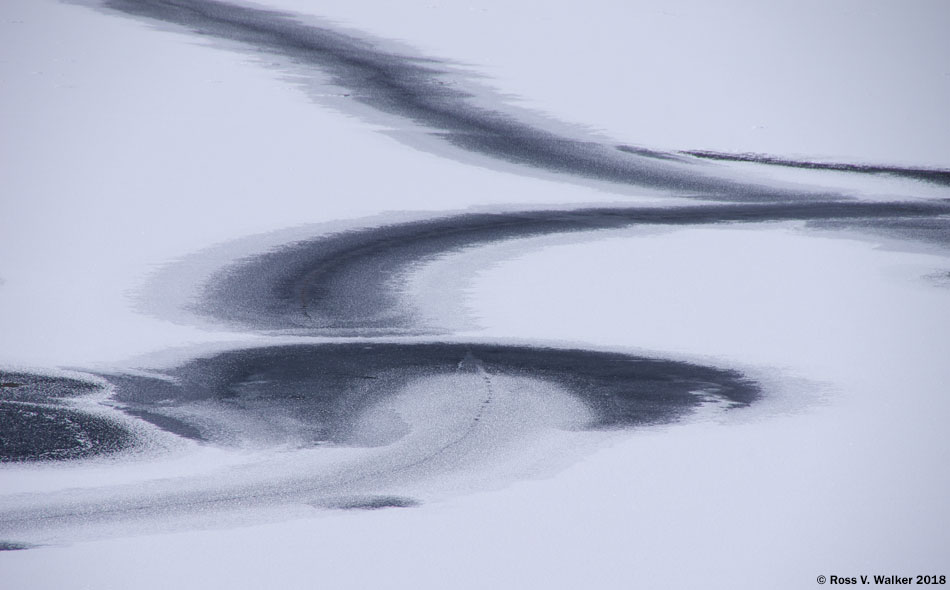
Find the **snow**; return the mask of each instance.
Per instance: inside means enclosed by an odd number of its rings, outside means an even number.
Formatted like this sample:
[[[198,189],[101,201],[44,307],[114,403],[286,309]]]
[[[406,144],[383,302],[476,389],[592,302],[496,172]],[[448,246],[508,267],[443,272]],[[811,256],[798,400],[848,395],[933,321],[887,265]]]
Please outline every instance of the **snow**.
[[[766,384],[767,398],[747,410],[697,416],[686,423],[603,435],[547,432],[550,424],[579,419],[570,401],[516,412],[538,417],[529,441],[518,442],[524,426],[515,423],[496,460],[462,465],[461,476],[418,485],[433,501],[405,509],[349,511],[303,507],[147,529],[107,529],[30,550],[0,553],[2,586],[38,588],[483,587],[802,587],[821,575],[944,573],[950,530],[950,443],[943,420],[950,412],[950,290],[934,278],[950,271],[945,252],[788,222],[666,229],[642,228],[518,240],[456,253],[420,268],[410,284],[421,308],[460,330],[456,338],[544,343],[636,352],[744,370]],[[0,129],[0,367],[132,368],[201,350],[270,342],[265,336],[169,318],[142,302],[155,278],[192,263],[194,276],[168,289],[182,295],[217,266],[256,250],[335,227],[463,210],[670,202],[657,194],[620,194],[480,166],[408,147],[357,117],[311,100],[294,71],[275,61],[125,17],[52,0],[6,0],[0,7]],[[944,2],[884,3],[626,2],[542,3],[408,1],[399,3],[268,1],[267,6],[293,10],[455,62],[512,103],[622,143],[662,149],[705,149],[906,165],[950,166],[949,10]],[[276,450],[217,449],[190,442],[160,440],[149,453],[75,464],[0,466],[0,504],[31,503],[34,494],[80,494],[129,486],[131,497],[151,485],[196,485],[268,467],[281,476],[310,460]],[[946,199],[946,189],[799,171],[766,171],[781,182],[826,183],[875,199],[907,195]],[[423,424],[437,402],[421,395],[397,398]],[[540,404],[539,384],[525,404]]]

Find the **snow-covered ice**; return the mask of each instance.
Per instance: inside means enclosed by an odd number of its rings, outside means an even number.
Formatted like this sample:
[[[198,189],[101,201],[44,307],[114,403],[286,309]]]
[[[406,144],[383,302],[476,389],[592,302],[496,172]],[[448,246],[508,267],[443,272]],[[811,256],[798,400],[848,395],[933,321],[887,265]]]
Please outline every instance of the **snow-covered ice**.
[[[912,3],[594,2],[586,4],[416,1],[398,3],[276,0],[236,6],[291,11],[303,26],[329,28],[403,56],[428,57],[445,85],[471,94],[471,104],[505,115],[491,133],[516,120],[541,131],[515,153],[484,138],[454,141],[432,116],[374,98],[355,102],[340,81],[305,60],[127,13],[133,1],[6,0],[0,7],[0,199],[0,370],[114,381],[91,397],[50,402],[118,420],[145,442],[123,452],[85,459],[0,464],[0,544],[31,549],[0,552],[0,586],[15,588],[502,587],[803,587],[821,576],[945,574],[950,543],[950,439],[944,422],[950,413],[950,270],[946,181],[694,159],[680,151],[703,150],[898,167],[950,168],[949,9],[941,1]],[[381,385],[337,424],[346,439],[308,447],[297,414],[251,415],[264,394],[285,387],[259,363],[251,375],[226,375],[240,404],[201,399],[206,374],[188,367],[219,365],[215,378],[274,347],[382,344],[386,350],[436,341],[485,351],[482,358],[459,358],[459,373],[398,373],[418,360],[377,367]],[[515,370],[522,357],[541,364],[588,350],[592,384],[616,358],[661,360],[670,371],[709,370],[688,407],[636,428],[589,429],[597,409],[557,374]],[[305,317],[262,296],[228,317],[208,312],[208,285],[274,264],[303,295]],[[638,222],[567,229],[524,222],[556,211],[613,216],[620,210],[674,208],[685,214],[753,211],[704,222]],[[620,185],[617,172],[582,168],[604,146],[628,146],[612,156],[650,167],[650,183]],[[359,289],[383,289],[409,331],[367,321]],[[333,281],[293,274],[336,243],[350,248]],[[735,373],[756,382],[762,396],[737,408],[715,394]],[[315,312],[346,298],[346,331],[333,332]],[[480,215],[510,229],[451,234],[454,222]],[[157,397],[131,402],[121,397],[122,383],[150,383]],[[884,207],[843,221],[828,211],[840,204]],[[825,213],[777,210],[793,194]],[[498,347],[499,374],[485,372],[490,347]],[[195,400],[161,399],[164,383]],[[723,187],[746,191],[744,201],[724,200]],[[539,152],[549,137],[570,138],[551,152]],[[384,261],[386,276],[362,282]],[[677,189],[680,174],[703,182]]]

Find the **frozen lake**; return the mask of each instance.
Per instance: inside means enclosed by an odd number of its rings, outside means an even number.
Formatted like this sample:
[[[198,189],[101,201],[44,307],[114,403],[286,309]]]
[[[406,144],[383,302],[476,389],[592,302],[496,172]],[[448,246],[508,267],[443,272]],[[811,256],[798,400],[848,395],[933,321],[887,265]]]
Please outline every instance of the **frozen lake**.
[[[802,587],[822,576],[946,574],[950,441],[944,422],[950,406],[950,89],[950,10],[941,2],[801,4],[596,2],[583,6],[537,3],[347,2],[168,0],[8,0],[0,9],[2,99],[0,164],[0,578],[12,587],[185,588],[332,587],[469,588]]]

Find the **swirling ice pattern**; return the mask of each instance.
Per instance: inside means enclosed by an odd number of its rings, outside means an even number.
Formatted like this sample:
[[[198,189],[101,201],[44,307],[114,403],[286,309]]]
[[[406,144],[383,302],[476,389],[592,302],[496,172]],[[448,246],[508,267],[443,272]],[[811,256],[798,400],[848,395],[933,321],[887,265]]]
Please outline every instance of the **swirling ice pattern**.
[[[361,105],[423,128],[455,149],[468,150],[515,165],[523,173],[554,172],[565,181],[656,188],[727,204],[669,208],[626,207],[453,215],[314,237],[239,262],[215,274],[193,311],[246,330],[300,336],[361,337],[360,341],[286,344],[220,352],[151,374],[109,374],[80,378],[11,373],[0,374],[0,458],[4,461],[75,459],[127,449],[140,443],[139,435],[106,414],[94,414],[73,402],[91,393],[110,394],[110,404],[141,424],[212,445],[263,448],[288,446],[322,455],[306,473],[246,474],[227,484],[197,477],[183,488],[176,482],[157,483],[144,493],[118,488],[13,500],[0,508],[0,534],[16,540],[0,542],[0,549],[24,549],[34,542],[62,538],[72,526],[95,527],[147,517],[182,519],[246,508],[298,504],[326,508],[374,508],[415,505],[419,500],[399,493],[414,481],[464,471],[548,428],[572,431],[616,429],[676,421],[710,401],[732,408],[746,407],[763,395],[758,385],[736,371],[613,352],[452,341],[451,327],[429,325],[397,298],[395,286],[414,264],[466,248],[545,234],[584,232],[642,225],[686,225],[796,220],[819,224],[880,229],[911,237],[947,242],[950,201],[861,203],[837,193],[793,191],[709,174],[696,158],[750,159],[711,153],[668,153],[563,136],[522,121],[510,110],[475,105],[470,94],[444,82],[452,74],[444,62],[389,53],[367,41],[295,20],[291,15],[206,0],[102,0],[105,10],[155,20],[286,58],[327,75]],[[947,171],[833,165],[839,171],[894,174],[945,184]],[[335,456],[334,449],[363,449],[355,458]],[[425,340],[409,342],[394,339],[408,335]],[[793,162],[763,161],[768,164],[799,165]]]

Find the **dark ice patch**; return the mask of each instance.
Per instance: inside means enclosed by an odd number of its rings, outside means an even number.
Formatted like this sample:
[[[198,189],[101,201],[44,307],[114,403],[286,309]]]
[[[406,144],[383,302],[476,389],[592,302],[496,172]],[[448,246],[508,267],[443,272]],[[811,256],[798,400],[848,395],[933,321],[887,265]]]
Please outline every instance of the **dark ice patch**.
[[[90,394],[99,390],[101,386],[93,382],[72,378],[16,372],[0,372],[0,401],[16,401],[42,403],[77,397]]]
[[[377,342],[285,345],[232,351],[192,361],[168,372],[173,381],[142,376],[110,376],[116,387],[115,399],[134,415],[145,416],[154,425],[173,424],[172,433],[187,427],[195,436],[221,445],[266,439],[272,431],[286,438],[275,443],[296,442],[300,445],[333,444],[360,444],[351,438],[351,428],[365,409],[397,393],[407,384],[422,377],[472,371],[475,365],[488,372],[551,381],[582,399],[595,415],[589,429],[618,428],[673,422],[704,403],[703,394],[721,399],[735,407],[746,406],[760,397],[759,386],[735,371],[675,361],[595,351],[487,344]]]
[[[110,419],[67,406],[68,400],[100,391],[101,385],[92,381],[19,372],[1,372],[0,377],[0,462],[11,462],[76,459],[111,453],[130,447],[134,442],[134,437],[124,426]]]
[[[74,409],[38,404],[24,404],[0,403],[0,462],[8,462],[75,459],[115,452],[128,447],[134,442],[133,436],[121,425],[111,420]]]

